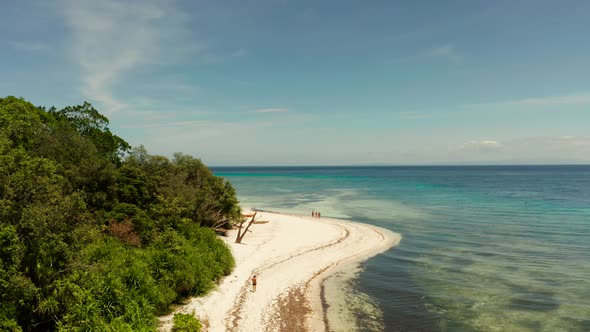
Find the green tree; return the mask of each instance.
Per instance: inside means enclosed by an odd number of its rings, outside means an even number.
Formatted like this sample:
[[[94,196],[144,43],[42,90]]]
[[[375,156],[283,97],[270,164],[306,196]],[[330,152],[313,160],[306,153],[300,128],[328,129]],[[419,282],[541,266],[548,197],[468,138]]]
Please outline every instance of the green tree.
[[[229,183],[215,176],[196,158],[178,153],[173,160],[160,156],[152,156],[142,147],[130,151],[126,159],[121,158],[129,148],[128,144],[109,131],[107,119],[87,103],[59,110],[36,107],[21,98],[0,98],[0,331],[134,331],[155,329],[157,315],[167,312],[169,306],[187,296],[202,295],[212,288],[217,280],[230,273],[235,263],[227,246],[207,227],[230,223],[239,211],[235,192]]]
[[[29,153],[53,160],[59,165],[58,172],[67,179],[74,190],[79,190],[84,192],[91,211],[111,207],[116,203],[116,166],[112,161],[101,156],[93,142],[85,138],[73,128],[67,120],[53,121],[52,127],[42,131],[39,135],[41,139],[36,148]]]
[[[25,100],[16,98],[11,96],[4,98],[0,98],[0,128],[13,147],[21,147],[25,149],[30,149],[36,145],[38,141],[38,135],[43,129],[43,122],[51,118],[44,112]]]
[[[125,163],[116,171],[117,195],[119,202],[134,204],[140,206],[146,205],[152,198],[152,188],[148,176],[141,168]]]
[[[84,137],[90,140],[96,147],[99,153],[111,161],[118,164],[125,153],[130,149],[130,145],[121,138],[111,133],[108,127],[109,121],[107,117],[101,114],[88,102],[84,102],[84,104],[75,106],[69,106],[57,111],[53,109],[49,112],[57,119],[65,119]]]

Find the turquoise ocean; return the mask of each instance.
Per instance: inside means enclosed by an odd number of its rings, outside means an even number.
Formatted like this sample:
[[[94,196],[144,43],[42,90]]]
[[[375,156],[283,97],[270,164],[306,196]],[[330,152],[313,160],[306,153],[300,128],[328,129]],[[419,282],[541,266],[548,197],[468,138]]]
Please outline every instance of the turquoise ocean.
[[[216,167],[213,171],[229,180],[236,189],[242,205],[266,210],[309,215],[313,209],[325,216],[351,220],[380,226],[401,234],[403,238],[398,246],[365,262],[351,274],[342,271],[325,281],[326,298],[342,297],[328,308],[335,317],[343,311],[351,321],[347,329],[368,331],[590,331],[590,166],[426,166],[422,167]]]

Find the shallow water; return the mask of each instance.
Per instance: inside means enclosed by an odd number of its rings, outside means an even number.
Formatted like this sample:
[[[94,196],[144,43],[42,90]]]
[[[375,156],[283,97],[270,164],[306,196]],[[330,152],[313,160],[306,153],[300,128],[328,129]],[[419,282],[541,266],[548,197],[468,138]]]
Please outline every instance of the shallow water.
[[[335,322],[347,319],[363,331],[590,331],[590,166],[475,166],[471,167],[373,167],[217,168],[214,172],[229,179],[236,188],[242,205],[284,212],[308,214],[314,209],[326,216],[349,219],[381,226],[402,234],[403,239],[399,246],[364,263],[362,271],[353,279],[335,276],[326,281],[326,289],[333,303],[330,320]]]

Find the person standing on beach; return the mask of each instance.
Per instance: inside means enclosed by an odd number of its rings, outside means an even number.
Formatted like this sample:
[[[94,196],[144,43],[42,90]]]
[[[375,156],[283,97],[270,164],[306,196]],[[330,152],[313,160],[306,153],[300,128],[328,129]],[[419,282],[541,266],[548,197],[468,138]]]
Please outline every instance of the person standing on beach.
[[[252,282],[253,292],[255,292],[256,291],[257,279],[255,274],[252,278]]]

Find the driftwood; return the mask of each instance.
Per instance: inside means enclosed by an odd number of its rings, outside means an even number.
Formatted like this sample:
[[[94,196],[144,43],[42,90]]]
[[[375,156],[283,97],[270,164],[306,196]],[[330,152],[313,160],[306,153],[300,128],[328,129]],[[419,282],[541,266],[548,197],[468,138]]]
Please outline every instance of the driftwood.
[[[227,232],[229,231],[226,229],[221,228],[217,228],[214,230],[217,235],[224,236],[224,237],[228,235]]]
[[[243,217],[239,224],[239,228],[237,236],[235,242],[237,243],[241,243],[241,242],[251,225],[256,221],[255,217],[256,219],[257,212],[253,214],[247,215],[243,215]],[[250,222],[249,220],[248,224],[243,232],[242,233],[242,228],[243,224],[247,221],[249,217],[251,217]]]
[[[215,221],[210,227],[214,229],[218,229],[222,226],[228,223],[229,220],[224,216],[222,214],[222,209],[220,209],[216,211],[209,211],[208,214],[208,219],[212,220],[216,220]]]

